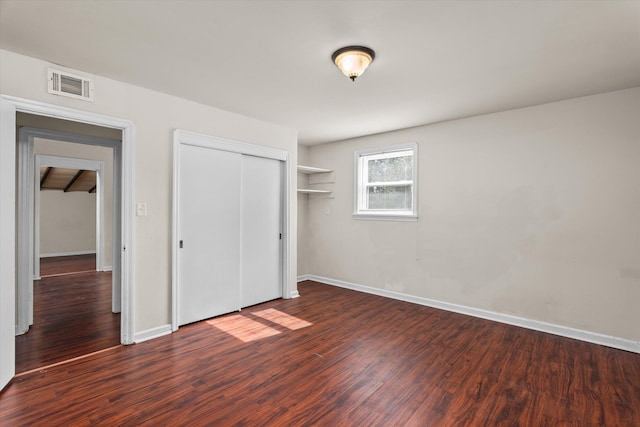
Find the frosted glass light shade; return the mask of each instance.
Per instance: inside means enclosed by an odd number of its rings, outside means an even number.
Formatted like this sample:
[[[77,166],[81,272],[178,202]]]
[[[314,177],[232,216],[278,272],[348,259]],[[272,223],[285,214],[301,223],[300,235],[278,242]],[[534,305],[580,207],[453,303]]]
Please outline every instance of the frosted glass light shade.
[[[369,48],[361,46],[349,46],[338,50],[332,55],[332,59],[338,68],[348,77],[353,81],[362,74],[374,59],[375,58],[375,54],[373,50]]]

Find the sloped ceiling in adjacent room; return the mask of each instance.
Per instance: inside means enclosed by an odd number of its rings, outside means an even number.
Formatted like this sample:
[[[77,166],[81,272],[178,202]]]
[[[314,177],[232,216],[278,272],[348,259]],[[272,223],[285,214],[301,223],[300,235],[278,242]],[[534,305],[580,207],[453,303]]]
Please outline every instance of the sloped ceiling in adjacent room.
[[[54,167],[48,166],[41,166],[40,171],[40,190],[60,190],[64,192],[75,192],[82,191],[90,193],[95,193],[96,189],[96,171]]]

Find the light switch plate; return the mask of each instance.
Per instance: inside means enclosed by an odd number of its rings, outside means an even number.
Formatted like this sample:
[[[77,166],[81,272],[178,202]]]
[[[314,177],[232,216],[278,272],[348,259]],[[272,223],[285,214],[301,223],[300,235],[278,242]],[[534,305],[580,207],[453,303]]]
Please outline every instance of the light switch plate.
[[[147,204],[143,202],[138,202],[136,206],[136,215],[140,217],[145,216],[147,216]]]

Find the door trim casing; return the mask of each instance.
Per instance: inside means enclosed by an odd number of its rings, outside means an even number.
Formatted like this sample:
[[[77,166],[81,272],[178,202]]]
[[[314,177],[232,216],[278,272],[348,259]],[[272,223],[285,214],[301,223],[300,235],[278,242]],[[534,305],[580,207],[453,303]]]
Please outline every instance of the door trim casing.
[[[290,216],[290,172],[289,152],[269,147],[212,136],[184,130],[176,129],[174,133],[173,162],[173,190],[172,213],[172,302],[171,307],[172,331],[178,331],[178,280],[179,276],[178,265],[178,245],[179,203],[180,145],[188,145],[231,152],[276,160],[284,162],[283,180],[282,223],[283,237],[282,242],[282,289],[283,299],[292,297],[289,269],[290,265],[290,244],[289,240]]]
[[[122,134],[121,151],[121,170],[116,170],[117,166],[114,161],[114,187],[121,186],[122,190],[120,200],[114,200],[114,205],[119,204],[118,210],[121,216],[121,229],[118,234],[121,238],[119,251],[121,262],[121,338],[121,344],[132,344],[134,336],[134,269],[133,257],[134,253],[135,199],[135,126],[131,121],[127,120],[40,102],[7,95],[0,95],[2,99],[12,105],[16,112],[20,112],[72,121],[121,130]],[[10,117],[3,117],[2,126],[11,126],[15,128],[15,113]],[[15,176],[5,177],[15,185]],[[15,141],[0,141],[1,144],[15,144]],[[15,158],[10,160],[15,163]]]

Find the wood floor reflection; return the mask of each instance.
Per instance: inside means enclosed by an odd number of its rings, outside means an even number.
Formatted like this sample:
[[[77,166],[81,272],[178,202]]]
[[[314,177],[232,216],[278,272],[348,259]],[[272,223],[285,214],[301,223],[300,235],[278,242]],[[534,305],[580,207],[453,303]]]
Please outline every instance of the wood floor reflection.
[[[21,373],[120,344],[120,314],[112,314],[111,289],[111,272],[95,272],[95,255],[80,255],[67,257],[43,258],[41,264],[41,279],[34,282],[34,323],[27,333],[16,337],[16,373]]]

